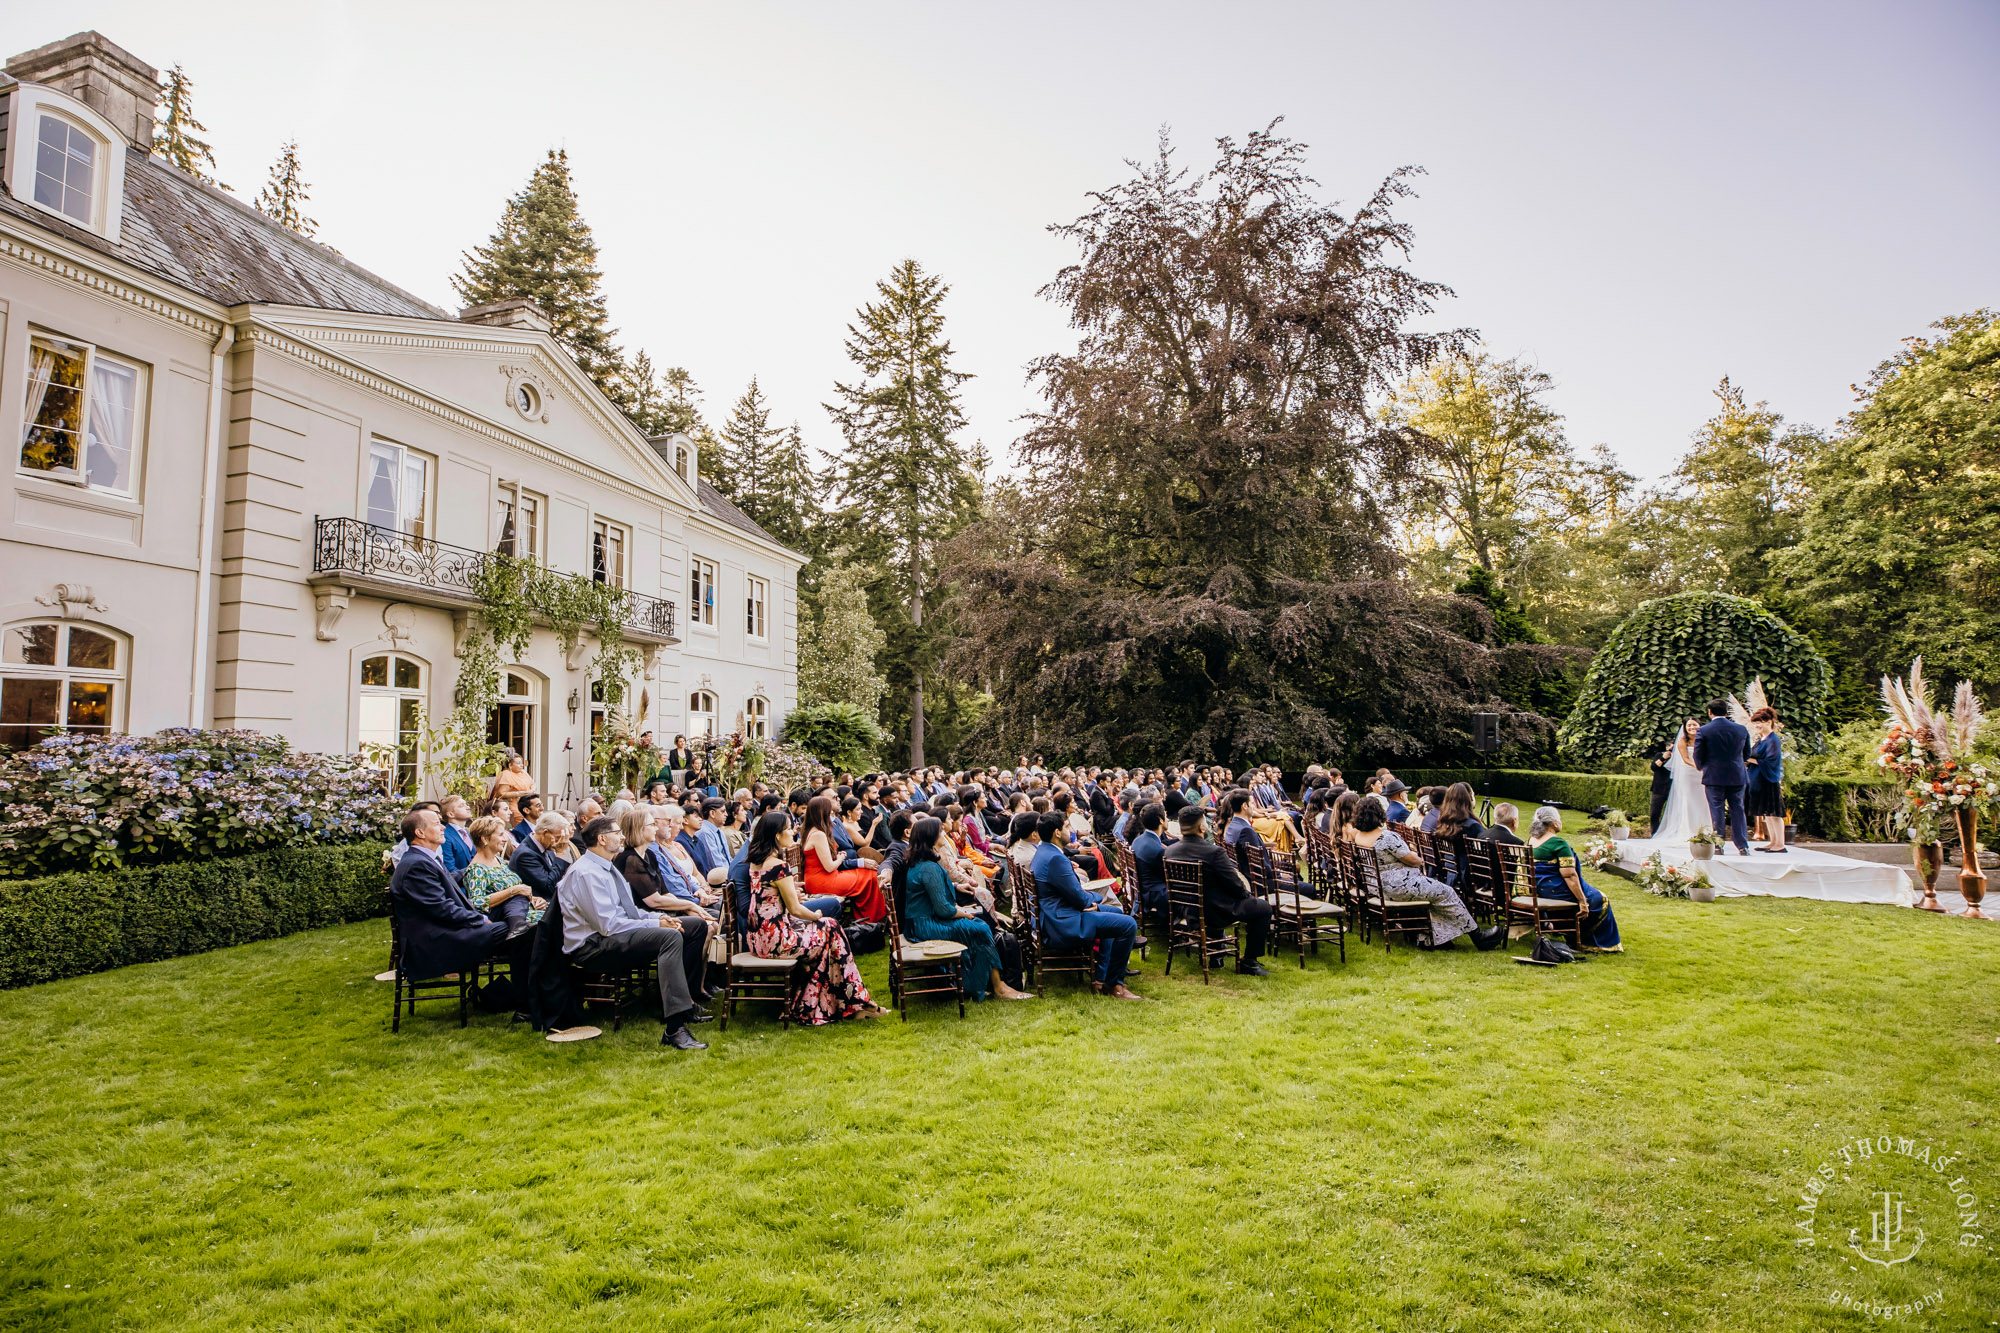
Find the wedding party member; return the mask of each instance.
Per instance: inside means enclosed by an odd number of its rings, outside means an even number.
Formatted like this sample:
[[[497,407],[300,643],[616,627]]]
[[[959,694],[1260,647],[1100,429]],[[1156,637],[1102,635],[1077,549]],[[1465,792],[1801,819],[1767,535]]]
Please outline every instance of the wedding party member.
[[[615,974],[655,962],[664,1023],[661,1044],[685,1051],[707,1049],[688,1031],[688,1024],[709,1018],[694,1004],[693,994],[704,992],[706,923],[700,920],[643,912],[634,904],[624,877],[613,867],[612,860],[623,848],[623,838],[612,819],[599,817],[583,827],[575,838],[581,854],[564,876],[556,894],[563,918],[563,956],[582,971]]]
[[[1696,732],[1691,756],[1706,793],[1711,825],[1718,832],[1726,829],[1739,855],[1749,855],[1744,791],[1749,781],[1749,731],[1727,716],[1728,706],[1725,700],[1714,700],[1708,705],[1709,721]]]
[[[1032,868],[1044,944],[1061,951],[1097,943],[1098,961],[1093,987],[1099,994],[1123,1000],[1140,999],[1123,984],[1131,952],[1137,936],[1137,922],[1133,917],[1105,908],[1101,896],[1084,888],[1062,845],[1068,834],[1066,818],[1052,811],[1037,817],[1032,838],[1036,845]]]
[[[1671,743],[1651,760],[1651,775],[1648,829],[1654,837],[1662,827],[1662,817],[1674,786],[1674,743]]]
[[[1164,850],[1163,863],[1193,863],[1200,867],[1207,938],[1220,938],[1234,922],[1241,922],[1245,929],[1244,949],[1236,970],[1244,975],[1269,976],[1258,960],[1265,954],[1273,908],[1270,902],[1255,894],[1228,851],[1207,839],[1206,812],[1199,806],[1185,806],[1179,818],[1180,838]]]
[[[799,899],[797,885],[783,854],[794,843],[788,815],[773,810],[759,817],[746,844],[745,855],[751,878],[745,940],[748,951],[765,958],[799,957],[804,960],[806,974],[783,1013],[785,1019],[811,1026],[887,1013],[873,1001],[856,966],[846,936],[834,917],[808,909]]]
[[[1562,816],[1553,806],[1541,806],[1534,812],[1528,843],[1532,851],[1536,893],[1541,897],[1578,902],[1584,905],[1580,922],[1585,948],[1601,952],[1622,952],[1622,945],[1612,909],[1601,893],[1582,879],[1578,855],[1562,835]]]
[[[388,895],[400,929],[400,967],[409,978],[425,979],[457,973],[481,963],[507,938],[508,926],[475,911],[456,882],[446,873],[441,856],[444,824],[434,809],[422,809],[405,816],[401,831],[408,848],[397,864]]]
[[[907,858],[895,873],[904,880],[896,892],[905,909],[900,919],[903,935],[911,941],[950,940],[966,945],[962,973],[962,989],[967,999],[984,1000],[990,992],[1003,999],[1030,999],[1034,996],[1007,985],[993,931],[975,906],[961,906],[940,864],[939,855],[949,836],[940,820],[930,816],[917,821],[912,830]]]
[[[1761,852],[1786,854],[1784,820],[1782,743],[1778,735],[1778,719],[1774,710],[1764,706],[1751,715],[1753,742],[1747,762],[1751,774],[1744,796],[1745,813],[1754,822],[1757,834],[1768,842]]]
[[[1389,898],[1428,901],[1431,927],[1428,940],[1419,939],[1419,948],[1442,949],[1461,935],[1470,935],[1479,951],[1488,951],[1505,942],[1508,928],[1503,924],[1481,930],[1453,888],[1424,874],[1421,859],[1387,823],[1387,813],[1374,801],[1363,801],[1355,811],[1351,840],[1376,862],[1384,892]]]

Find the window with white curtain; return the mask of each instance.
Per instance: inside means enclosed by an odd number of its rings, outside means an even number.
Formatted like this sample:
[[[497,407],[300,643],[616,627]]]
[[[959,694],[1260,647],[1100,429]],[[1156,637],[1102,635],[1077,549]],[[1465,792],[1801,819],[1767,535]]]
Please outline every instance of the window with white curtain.
[[[747,700],[745,714],[746,738],[752,740],[768,740],[768,701],[761,697],[753,696]]]
[[[431,463],[425,455],[390,441],[375,439],[370,444],[369,474],[365,498],[366,519],[369,523],[419,539],[427,535]]]
[[[766,622],[768,594],[768,584],[766,580],[750,575],[746,581],[747,586],[746,607],[746,633],[751,638],[760,640],[767,637]]]
[[[690,574],[690,622],[711,629],[715,627],[717,569],[714,562],[691,555],[689,562]]]
[[[23,469],[114,495],[135,496],[146,368],[77,341],[38,333],[31,336],[20,463]]]

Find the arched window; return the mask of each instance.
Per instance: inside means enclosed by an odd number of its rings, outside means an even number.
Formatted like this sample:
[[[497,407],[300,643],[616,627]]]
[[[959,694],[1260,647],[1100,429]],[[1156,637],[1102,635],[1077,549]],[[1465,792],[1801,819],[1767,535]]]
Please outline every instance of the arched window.
[[[704,690],[696,690],[689,695],[687,734],[691,741],[714,736],[716,728],[716,696],[711,692]]]
[[[47,735],[65,731],[104,734],[118,729],[128,653],[118,637],[98,627],[74,623],[43,621],[8,626],[0,649],[0,745],[18,749],[35,745]]]
[[[369,656],[361,662],[358,685],[359,742],[364,746],[388,747],[394,753],[396,790],[414,794],[418,776],[418,742],[425,701],[423,663],[402,654],[386,653]]]
[[[768,701],[759,696],[752,696],[747,700],[745,714],[746,739],[753,740],[768,739]]]
[[[16,198],[117,244],[121,236],[122,198],[126,151],[117,126],[83,101],[43,84],[12,84],[7,112],[6,189]]]

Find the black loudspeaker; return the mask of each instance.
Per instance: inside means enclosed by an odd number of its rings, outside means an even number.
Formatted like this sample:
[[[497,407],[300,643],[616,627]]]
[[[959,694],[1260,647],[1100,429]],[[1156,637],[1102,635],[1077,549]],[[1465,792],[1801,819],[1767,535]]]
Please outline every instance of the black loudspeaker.
[[[1475,749],[1481,753],[1492,753],[1500,750],[1500,714],[1491,712],[1478,712],[1473,715],[1473,737]]]

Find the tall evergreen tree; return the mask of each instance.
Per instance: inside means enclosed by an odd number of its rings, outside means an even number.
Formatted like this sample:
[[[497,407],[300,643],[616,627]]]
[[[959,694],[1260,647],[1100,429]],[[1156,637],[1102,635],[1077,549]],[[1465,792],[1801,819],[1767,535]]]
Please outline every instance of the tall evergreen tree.
[[[527,185],[506,203],[498,226],[487,243],[464,255],[464,271],[452,279],[456,291],[471,306],[512,298],[532,299],[551,319],[553,335],[606,395],[623,409],[631,405],[627,372],[608,317],[596,242],[579,209],[565,149],[553,149],[535,171]]]
[[[926,601],[938,596],[938,549],[977,516],[981,493],[979,454],[953,438],[965,425],[958,388],[970,375],[954,369],[941,308],[949,286],[907,258],[876,286],[880,299],[863,307],[849,329],[845,348],[860,377],[835,386],[840,402],[826,406],[844,436],[845,447],[833,462],[832,484],[839,496],[841,529],[855,542],[858,557],[877,569],[870,591],[889,638],[888,675],[895,690],[909,701],[909,763],[924,765],[924,678],[935,670],[945,643],[937,623],[926,624]]]
[[[811,464],[796,422],[788,430],[771,424],[770,407],[754,377],[720,432],[719,446],[709,452],[717,455],[717,479],[711,483],[777,540],[794,549],[808,552],[814,543],[810,523],[818,508],[822,482]]]
[[[316,222],[304,214],[303,208],[309,197],[309,185],[303,180],[297,152],[297,140],[290,140],[283,145],[280,156],[271,169],[269,178],[257,201],[257,207],[282,225],[305,237],[316,237]]]
[[[212,173],[217,163],[211,148],[203,136],[207,129],[193,114],[191,106],[192,80],[185,75],[181,66],[176,64],[168,71],[164,115],[156,125],[151,151],[179,169],[201,180],[225,189]]]
[[[798,678],[800,706],[839,702],[850,703],[874,715],[888,686],[876,664],[885,643],[885,637],[873,618],[866,589],[868,570],[847,560],[845,551],[834,552],[821,574],[817,593],[803,608],[799,653]]]

